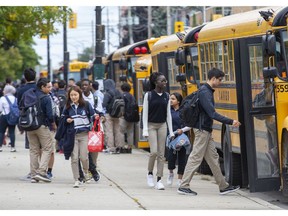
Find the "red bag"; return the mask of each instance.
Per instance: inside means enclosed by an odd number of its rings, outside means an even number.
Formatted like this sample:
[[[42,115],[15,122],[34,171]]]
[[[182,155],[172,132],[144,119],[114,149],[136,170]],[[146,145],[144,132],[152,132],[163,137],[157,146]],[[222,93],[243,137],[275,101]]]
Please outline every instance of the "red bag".
[[[104,148],[104,133],[100,128],[100,119],[96,120],[95,120],[91,131],[88,132],[88,151],[91,152],[101,152]],[[97,131],[95,131],[96,127],[97,125]]]

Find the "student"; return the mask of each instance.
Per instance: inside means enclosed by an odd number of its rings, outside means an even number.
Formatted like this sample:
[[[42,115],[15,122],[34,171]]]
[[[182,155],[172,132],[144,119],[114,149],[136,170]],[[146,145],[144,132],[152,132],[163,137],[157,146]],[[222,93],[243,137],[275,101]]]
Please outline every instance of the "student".
[[[92,119],[94,115],[94,111],[92,107],[89,103],[85,101],[82,94],[82,90],[77,86],[71,86],[68,92],[67,97],[68,95],[66,106],[63,112],[61,117],[63,122],[64,120],[68,127],[72,128],[69,126],[73,123],[74,132],[75,136],[72,142],[65,140],[64,147],[64,154],[66,159],[68,154],[71,154],[71,166],[74,179],[75,182],[73,186],[74,188],[78,188],[80,185],[79,177],[80,177],[79,173],[79,169],[78,162],[80,159],[83,170],[85,179],[87,180],[90,179],[88,172],[89,165],[88,158],[88,132],[90,129],[90,122],[87,115]],[[62,128],[58,129],[62,131]],[[70,152],[66,152],[70,150]],[[88,105],[84,104],[87,103]]]
[[[174,174],[173,171],[176,167],[176,161],[178,158],[178,170],[177,172],[178,176],[178,180],[177,185],[180,186],[186,163],[187,163],[186,148],[182,146],[179,151],[175,151],[173,148],[168,149],[168,166],[169,174],[167,180],[167,185],[172,185],[173,183]],[[190,130],[191,128],[187,127],[180,129],[183,125],[182,126],[181,120],[179,116],[179,108],[181,103],[183,99],[182,95],[176,92],[170,95],[171,107],[171,111],[172,121],[173,131],[177,131],[178,135],[182,134],[182,133]]]
[[[150,75],[149,82],[150,80],[151,97],[148,102],[148,92],[144,95],[143,112],[143,137],[149,138],[150,152],[148,163],[147,183],[149,187],[154,187],[153,171],[155,162],[157,157],[157,182],[154,189],[161,190],[166,189],[161,181],[161,177],[163,177],[164,159],[165,146],[165,142],[167,135],[167,125],[168,123],[169,133],[171,138],[175,136],[172,129],[172,121],[170,109],[170,99],[169,95],[165,90],[167,82],[166,78],[161,72],[155,72]]]
[[[15,129],[16,125],[9,125],[7,121],[7,117],[6,117],[10,112],[10,107],[8,102],[5,97],[6,95],[13,105],[14,101],[15,103],[16,98],[14,95],[16,91],[16,89],[11,85],[6,85],[4,88],[4,97],[3,95],[0,99],[0,114],[1,112],[0,119],[0,141],[1,139],[0,146],[0,152],[2,152],[2,142],[5,136],[5,132],[7,128],[8,128],[10,140],[11,140],[11,152],[16,152],[15,145]]]
[[[178,189],[178,194],[191,195],[197,195],[196,192],[191,190],[189,184],[192,179],[194,174],[199,167],[204,157],[208,164],[218,185],[221,195],[233,192],[239,189],[239,186],[233,186],[228,184],[222,174],[219,163],[219,156],[213,142],[212,134],[212,130],[213,120],[216,120],[225,124],[233,125],[234,127],[238,127],[241,125],[239,121],[228,118],[217,113],[215,109],[213,94],[215,90],[213,89],[219,86],[224,76],[224,72],[216,68],[212,68],[208,73],[208,79],[207,83],[200,87],[199,97],[200,103],[202,110],[198,122],[196,122],[196,126],[193,130],[195,135],[195,139],[193,145],[193,149],[189,156],[184,172],[181,185]]]

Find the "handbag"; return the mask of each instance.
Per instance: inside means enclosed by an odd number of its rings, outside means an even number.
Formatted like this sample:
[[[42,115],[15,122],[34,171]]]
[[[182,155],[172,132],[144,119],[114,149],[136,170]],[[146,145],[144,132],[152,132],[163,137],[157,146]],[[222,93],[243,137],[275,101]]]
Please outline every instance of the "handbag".
[[[95,120],[91,131],[88,132],[88,151],[91,152],[101,152],[104,148],[104,133],[102,129],[101,128],[100,123],[100,119],[96,120]]]
[[[183,145],[184,148],[185,147],[191,146],[190,145],[190,141],[188,137],[183,132],[182,134],[177,136],[175,139],[171,140],[170,139],[168,134],[166,141],[166,146],[170,149],[174,149],[172,150],[179,151]]]

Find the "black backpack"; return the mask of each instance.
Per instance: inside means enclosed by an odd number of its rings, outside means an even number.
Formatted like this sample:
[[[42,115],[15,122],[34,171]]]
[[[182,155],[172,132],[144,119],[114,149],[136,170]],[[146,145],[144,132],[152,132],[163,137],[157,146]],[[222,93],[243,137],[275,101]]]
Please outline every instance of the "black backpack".
[[[57,94],[57,97],[59,101],[59,106],[60,114],[62,114],[62,113],[67,101],[67,97],[66,94]]]
[[[109,113],[111,117],[115,118],[119,118],[123,116],[125,111],[125,103],[124,99],[122,95],[117,89],[113,96],[110,94],[112,97],[112,99],[111,104],[112,104],[111,108],[110,113]]]
[[[123,95],[125,103],[125,108],[124,119],[128,122],[138,122],[139,120],[139,107],[134,97],[133,96],[131,97],[132,101],[129,101],[128,96],[127,98],[125,92]]]
[[[201,111],[201,107],[199,99],[199,91],[201,90],[197,90],[186,97],[182,102],[182,103],[179,108],[179,114],[180,118],[185,126],[191,127],[195,127],[198,120],[200,116]]]
[[[37,96],[36,93],[36,89],[30,89],[23,94],[19,104],[20,115],[19,116],[19,121],[18,126],[20,130],[25,131],[32,131],[37,129],[41,127],[40,126],[44,124],[45,118],[44,120],[44,115],[41,108],[41,99],[45,97],[48,97],[50,95],[45,95]]]

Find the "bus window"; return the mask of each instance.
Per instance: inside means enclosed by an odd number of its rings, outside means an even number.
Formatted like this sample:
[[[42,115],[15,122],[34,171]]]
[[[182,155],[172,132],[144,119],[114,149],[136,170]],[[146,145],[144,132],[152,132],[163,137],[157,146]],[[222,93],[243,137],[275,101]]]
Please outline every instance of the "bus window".
[[[207,73],[208,69],[206,67],[205,49],[205,44],[202,44],[199,46],[200,50],[200,57],[202,77],[201,76],[202,80],[202,81],[206,81],[207,79]]]
[[[214,67],[215,67],[225,72],[228,72],[224,70],[223,66],[222,51],[222,42],[216,42],[215,45],[215,52],[214,56],[215,62]],[[228,75],[226,73],[225,78],[226,81],[228,79],[226,78],[230,78],[226,76]]]
[[[199,73],[198,56],[198,51],[197,47],[190,47],[189,51],[189,55],[187,55],[187,62],[186,69],[187,67],[186,73],[188,81],[191,82],[199,81],[200,77]],[[192,60],[192,65],[191,62],[191,58]],[[192,67],[193,64],[193,69]]]
[[[171,92],[175,92],[175,90],[179,90],[181,89],[181,85],[176,80],[176,75],[180,72],[178,71],[178,67],[175,63],[175,59],[174,56],[172,57],[170,57],[167,59],[168,73],[167,73],[169,77],[168,77],[170,89]]]
[[[251,77],[251,81],[257,82],[258,81],[263,81],[263,61],[262,50],[262,46],[258,45],[256,46],[249,46],[250,67]]]

